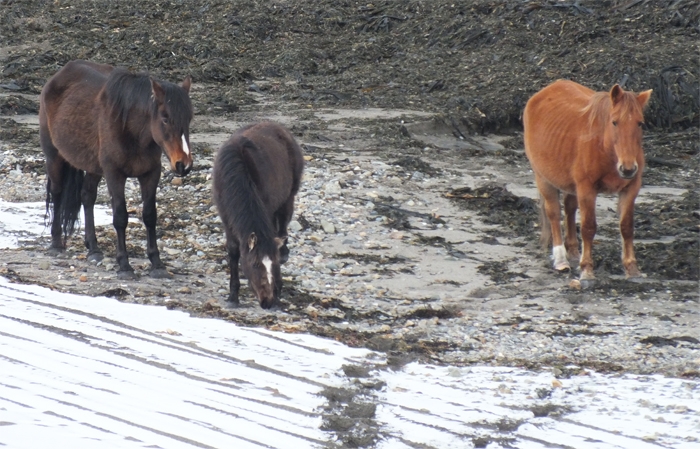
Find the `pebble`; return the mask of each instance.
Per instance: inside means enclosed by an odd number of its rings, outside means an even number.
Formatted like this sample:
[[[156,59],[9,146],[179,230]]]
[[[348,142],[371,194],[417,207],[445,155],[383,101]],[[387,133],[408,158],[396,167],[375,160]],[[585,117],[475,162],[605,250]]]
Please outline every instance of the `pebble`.
[[[336,232],[335,227],[333,224],[328,221],[324,220],[321,221],[321,226],[325,233],[328,234],[333,234]]]

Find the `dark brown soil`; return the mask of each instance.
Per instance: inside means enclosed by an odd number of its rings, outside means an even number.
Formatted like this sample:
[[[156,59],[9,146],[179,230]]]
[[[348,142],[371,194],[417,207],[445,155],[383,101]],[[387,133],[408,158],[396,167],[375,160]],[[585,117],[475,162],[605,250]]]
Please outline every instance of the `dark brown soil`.
[[[530,95],[557,78],[568,78],[602,91],[617,82],[632,90],[655,89],[647,117],[649,127],[681,129],[697,124],[699,110],[697,48],[700,25],[700,6],[693,0],[564,2],[558,1],[475,0],[470,2],[436,1],[381,1],[372,3],[336,0],[251,2],[127,0],[113,3],[90,0],[66,2],[45,0],[32,2],[5,0],[0,3],[0,40],[4,46],[17,46],[4,61],[0,82],[5,90],[38,93],[46,79],[72,58],[90,59],[149,71],[168,79],[179,79],[191,73],[195,82],[220,83],[221,88],[207,93],[198,107],[222,113],[235,111],[237,102],[246,101],[241,88],[256,89],[288,99],[320,104],[416,108],[444,112],[474,131],[519,129],[521,110]],[[261,88],[251,81],[263,78],[276,81]]]

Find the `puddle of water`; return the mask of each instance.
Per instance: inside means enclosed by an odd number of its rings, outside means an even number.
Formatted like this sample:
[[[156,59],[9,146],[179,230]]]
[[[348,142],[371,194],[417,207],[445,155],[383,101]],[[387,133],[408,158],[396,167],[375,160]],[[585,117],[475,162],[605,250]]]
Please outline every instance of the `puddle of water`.
[[[44,202],[13,203],[0,200],[0,249],[17,248],[25,241],[33,241],[37,236],[45,234],[50,235],[50,230],[45,225],[46,206]],[[105,207],[95,206],[95,222],[96,226],[111,225],[112,221],[111,210]]]

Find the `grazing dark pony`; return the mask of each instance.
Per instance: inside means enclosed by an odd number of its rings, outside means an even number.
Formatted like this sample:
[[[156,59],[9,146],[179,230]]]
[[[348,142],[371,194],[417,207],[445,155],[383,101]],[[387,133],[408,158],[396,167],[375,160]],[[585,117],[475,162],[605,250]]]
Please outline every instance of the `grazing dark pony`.
[[[559,80],[539,91],[528,101],[523,114],[525,149],[535,175],[535,180],[541,196],[542,244],[547,245],[552,237],[554,268],[561,271],[570,270],[569,260],[574,261],[579,258],[579,245],[576,233],[575,211],[580,208],[581,230],[583,245],[580,261],[581,279],[593,279],[592,243],[596,230],[595,204],[598,193],[619,193],[620,230],[623,242],[622,261],[627,278],[641,276],[633,250],[634,225],[633,221],[634,203],[640,189],[644,162],[642,142],[643,111],[651,95],[651,90],[637,94],[627,91],[616,85],[608,92],[596,92],[571,81]],[[562,241],[559,194],[560,190],[564,195],[565,223],[566,232],[564,245]]]
[[[216,157],[213,170],[213,196],[224,226],[231,273],[229,301],[239,304],[239,258],[244,273],[263,308],[270,308],[278,304],[282,286],[280,267],[288,259],[287,238],[287,226],[293,214],[295,194],[299,191],[303,169],[303,156],[299,146],[289,131],[277,124],[268,121],[243,127],[223,144]]]
[[[52,242],[50,252],[58,253],[65,249],[65,240],[74,231],[82,203],[85,217],[85,243],[90,261],[100,261],[103,257],[96,240],[93,211],[100,179],[104,176],[112,198],[113,222],[117,235],[116,257],[120,279],[134,279],[134,272],[128,260],[125,238],[128,216],[124,192],[126,179],[133,176],[139,180],[143,203],[143,220],[147,230],[147,253],[152,266],[150,276],[158,278],[170,276],[160,258],[156,237],[156,193],[161,173],[161,157],[164,150],[174,172],[183,177],[193,168],[189,144],[189,125],[193,115],[189,94],[191,82],[188,76],[180,86],[163,81],[157,81],[144,74],[132,74],[124,69],[86,61],[77,60],[68,63],[45,84],[40,97],[40,141],[46,160],[47,184],[47,213],[50,218]]]

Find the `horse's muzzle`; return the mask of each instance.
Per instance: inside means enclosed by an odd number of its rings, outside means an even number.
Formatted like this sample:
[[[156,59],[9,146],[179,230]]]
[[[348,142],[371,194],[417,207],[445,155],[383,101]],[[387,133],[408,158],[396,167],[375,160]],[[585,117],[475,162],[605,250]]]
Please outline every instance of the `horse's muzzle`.
[[[622,165],[618,165],[618,172],[621,178],[626,179],[631,179],[637,174],[638,168],[637,164],[636,163],[630,168],[626,168]]]
[[[185,165],[182,161],[178,161],[175,165],[175,170],[176,174],[180,176],[184,176],[188,174],[191,170],[192,166],[190,165],[185,166]]]

